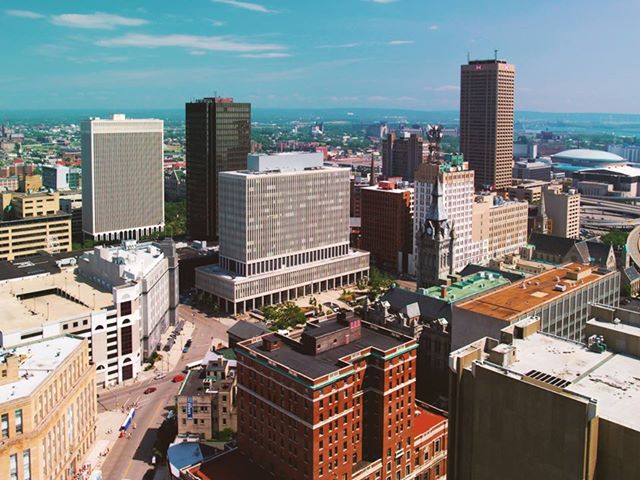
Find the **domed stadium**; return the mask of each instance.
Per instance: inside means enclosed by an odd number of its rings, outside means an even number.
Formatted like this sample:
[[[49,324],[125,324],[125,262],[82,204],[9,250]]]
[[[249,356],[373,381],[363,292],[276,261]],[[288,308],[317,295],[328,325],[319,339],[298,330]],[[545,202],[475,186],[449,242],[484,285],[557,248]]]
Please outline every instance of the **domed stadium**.
[[[556,171],[574,172],[575,171],[619,165],[623,165],[627,162],[623,157],[609,152],[596,150],[584,149],[571,149],[551,155],[554,169]]]

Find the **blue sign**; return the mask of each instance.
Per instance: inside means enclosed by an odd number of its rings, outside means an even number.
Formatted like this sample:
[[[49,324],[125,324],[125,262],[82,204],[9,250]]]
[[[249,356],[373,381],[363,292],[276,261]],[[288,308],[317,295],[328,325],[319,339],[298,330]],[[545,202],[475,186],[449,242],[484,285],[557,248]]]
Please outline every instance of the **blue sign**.
[[[187,396],[187,405],[186,407],[187,419],[192,419],[193,417],[193,398],[189,396],[188,398]]]

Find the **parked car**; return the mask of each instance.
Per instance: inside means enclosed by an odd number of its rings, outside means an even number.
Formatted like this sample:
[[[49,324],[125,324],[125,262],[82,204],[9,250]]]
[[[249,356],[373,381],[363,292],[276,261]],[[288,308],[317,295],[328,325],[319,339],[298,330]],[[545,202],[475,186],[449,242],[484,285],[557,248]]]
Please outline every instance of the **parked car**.
[[[185,375],[181,374],[177,374],[179,375],[174,376],[172,381],[175,383],[181,382],[185,379]]]
[[[166,374],[164,373],[159,373],[154,376],[155,381],[156,380],[159,380],[165,378],[166,376]]]
[[[156,391],[157,389],[154,387],[147,387],[149,388],[145,389],[143,393],[146,394],[150,394]]]
[[[189,347],[187,346],[185,346],[182,351],[183,353],[187,353],[189,349]]]
[[[187,347],[190,347],[192,344],[192,339],[188,339],[185,343],[186,348]]]

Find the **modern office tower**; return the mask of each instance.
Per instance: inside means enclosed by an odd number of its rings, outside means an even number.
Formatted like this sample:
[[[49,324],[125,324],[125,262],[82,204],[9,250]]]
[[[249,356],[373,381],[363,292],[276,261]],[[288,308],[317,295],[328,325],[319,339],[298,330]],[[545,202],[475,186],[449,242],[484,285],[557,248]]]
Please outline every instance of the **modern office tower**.
[[[490,186],[498,189],[510,187],[512,178],[514,130],[514,97],[515,67],[501,60],[473,60],[461,67],[460,126],[460,147],[465,159],[475,173],[475,181],[476,187]]]
[[[125,239],[138,239],[164,229],[163,137],[163,121],[155,119],[128,119],[122,114],[116,114],[110,119],[89,119],[81,122],[82,168],[83,232],[97,241],[110,241]]]
[[[51,253],[67,252],[72,250],[71,237],[71,215],[60,211],[59,193],[46,193],[46,192],[27,194],[26,193],[1,193],[0,198],[3,218],[0,222],[0,260],[10,260],[35,254],[40,251]]]
[[[481,262],[488,256],[486,242],[474,242],[472,236],[473,231],[472,216],[474,197],[474,173],[460,155],[445,154],[440,164],[430,162],[421,164],[416,172],[415,182],[414,219],[414,235],[416,234],[431,205],[432,191],[437,182],[440,182],[443,207],[449,221],[455,226],[456,238],[456,246],[453,252],[453,269],[456,273],[468,264]],[[417,243],[415,243],[413,259],[416,264],[418,261],[418,254]]]
[[[547,189],[544,193],[546,214],[550,218],[552,228],[551,233],[555,236],[570,238],[579,238],[580,234],[580,195],[577,191],[572,189],[567,192]]]
[[[78,190],[81,186],[81,171],[79,168],[69,167],[62,165],[44,165],[42,168],[42,182],[44,187],[57,191],[60,190]]]
[[[589,303],[602,303],[617,306],[619,301],[620,275],[618,271],[609,271],[584,264],[571,263],[527,278],[505,287],[454,305],[452,328],[452,349],[456,349],[485,336],[499,337],[501,329],[526,317],[534,315],[541,318],[541,330],[554,335],[576,341],[584,341],[584,330],[588,313],[586,307]]]
[[[248,170],[219,173],[219,241],[220,264],[196,268],[196,288],[212,296],[224,310],[236,313],[266,305],[276,304],[329,289],[355,283],[369,274],[369,253],[351,249],[349,245],[349,169],[323,167],[322,153],[285,153],[276,155],[249,155]]]
[[[177,282],[177,261],[171,251],[173,246],[166,241],[152,244],[127,243],[121,247],[97,247],[77,258],[56,256],[34,259],[31,264],[16,266],[6,262],[1,265],[0,302],[6,309],[0,328],[1,348],[13,348],[28,339],[43,339],[62,334],[73,334],[89,339],[91,361],[96,365],[96,381],[98,386],[111,386],[136,377],[140,371],[143,359],[157,348],[161,334],[174,316],[178,301]]]
[[[640,359],[637,347],[640,330],[637,323],[620,322],[612,308],[608,318],[591,319],[587,325],[588,339],[585,345],[540,332],[540,320],[535,317],[524,319],[499,331],[500,335],[482,338],[451,353],[450,364],[451,371],[449,467],[447,478],[453,480],[487,480],[495,478],[533,480],[542,478],[550,480],[573,479],[597,480],[604,479],[631,479],[640,477],[640,458],[637,454],[640,435],[640,417],[637,406],[640,402],[640,384],[637,373],[640,369]]]
[[[247,156],[251,151],[250,131],[251,127],[251,103],[235,103],[232,98],[211,97],[186,103],[186,149],[187,171],[186,183],[187,199],[187,231],[192,238],[202,240],[218,240],[218,176],[220,172],[246,169],[247,163]]]
[[[407,134],[398,136],[394,133],[390,133],[382,142],[382,174],[385,179],[389,179],[393,177],[402,177],[402,179],[409,182],[413,182],[416,168],[428,158],[428,143],[424,141],[421,137],[415,134]]]
[[[404,273],[408,271],[409,259],[413,251],[413,188],[389,181],[380,181],[377,186],[365,187],[361,189],[362,205],[361,228],[361,248],[370,252],[372,262],[386,271]]]
[[[7,479],[72,479],[82,465],[84,456],[93,446],[97,416],[95,368],[90,361],[87,341],[77,336],[64,335],[24,344],[10,350],[0,350],[0,409],[2,444],[0,451],[0,465],[1,477]]]
[[[500,258],[506,255],[518,253],[519,249],[527,244],[528,228],[528,202],[523,202],[506,200],[492,192],[476,196],[473,206],[473,242],[481,242],[486,240],[488,258]]]
[[[423,416],[429,413],[415,405],[416,340],[364,322],[351,314],[340,313],[337,317],[318,323],[308,323],[305,330],[287,338],[275,333],[242,342],[235,347],[238,355],[238,448],[249,460],[277,478],[327,480],[335,478],[353,480],[376,478],[408,479],[434,468],[431,457],[416,449],[416,438],[424,433]],[[435,453],[438,463],[445,461],[446,429],[438,435],[439,451]],[[444,475],[444,462],[439,468]]]

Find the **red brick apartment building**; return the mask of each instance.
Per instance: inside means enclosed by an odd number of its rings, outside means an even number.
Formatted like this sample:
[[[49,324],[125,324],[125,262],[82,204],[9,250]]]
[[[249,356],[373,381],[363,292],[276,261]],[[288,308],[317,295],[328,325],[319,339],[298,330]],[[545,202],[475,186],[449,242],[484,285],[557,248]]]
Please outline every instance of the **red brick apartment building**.
[[[238,448],[188,470],[183,478],[219,480],[246,480],[260,478],[307,480],[429,480],[446,477],[447,418],[415,403],[416,343],[414,339],[366,322],[351,314],[340,313],[336,317],[317,323],[309,323],[304,330],[288,336],[271,333],[238,344]]]

